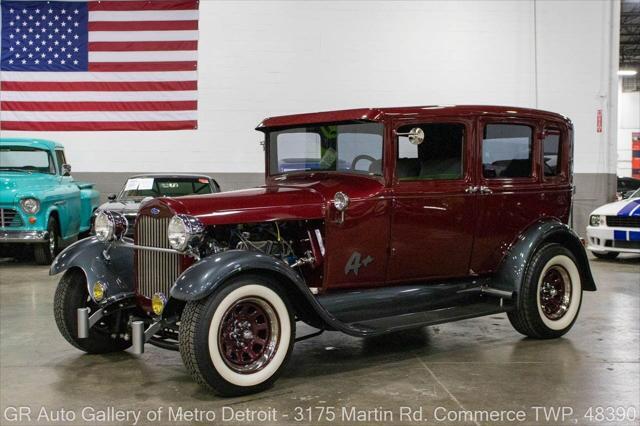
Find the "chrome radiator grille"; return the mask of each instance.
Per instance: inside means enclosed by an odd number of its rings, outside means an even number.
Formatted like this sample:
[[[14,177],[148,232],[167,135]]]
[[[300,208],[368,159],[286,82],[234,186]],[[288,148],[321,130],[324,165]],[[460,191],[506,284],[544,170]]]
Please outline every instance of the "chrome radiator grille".
[[[6,209],[0,208],[0,227],[19,227],[23,225],[22,219],[20,215],[18,214],[16,210],[12,209]]]
[[[137,250],[137,273],[138,293],[149,298],[157,292],[161,292],[168,296],[170,288],[177,278],[180,272],[180,256],[175,253],[168,253],[150,250]],[[139,216],[135,231],[135,240],[137,245],[153,247],[169,248],[167,236],[167,227],[171,218],[154,218],[147,216]]]

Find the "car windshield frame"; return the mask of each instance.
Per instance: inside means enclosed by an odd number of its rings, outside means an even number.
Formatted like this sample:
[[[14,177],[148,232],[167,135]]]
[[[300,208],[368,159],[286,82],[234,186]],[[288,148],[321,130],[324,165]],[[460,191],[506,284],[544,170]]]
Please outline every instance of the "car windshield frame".
[[[375,121],[364,121],[357,120],[327,123],[314,123],[284,127],[266,131],[265,138],[267,177],[275,177],[299,174],[329,173],[354,175],[367,177],[382,178],[384,174],[385,142],[385,126],[383,122]],[[380,169],[376,172],[344,169],[338,168],[340,160],[339,148],[336,149],[339,134],[357,134],[379,136],[379,153],[380,159],[375,159],[380,165]],[[315,134],[319,136],[319,148],[325,152],[320,158],[303,157],[278,159],[277,154],[278,135],[301,133]],[[283,160],[304,162],[305,166],[316,164],[320,167],[329,150],[333,151],[334,158],[330,168],[303,168],[281,171]],[[351,132],[353,126],[369,126],[376,131]],[[326,135],[335,128],[335,138],[331,139]],[[361,155],[369,155],[363,152],[362,154],[356,154],[353,159]],[[361,164],[372,164],[363,160]],[[366,143],[375,143],[368,140]],[[339,128],[346,130],[341,132]]]
[[[640,198],[640,188],[637,188],[628,198],[628,199],[635,198]]]
[[[149,197],[155,198],[162,197],[178,197],[196,195],[204,195],[211,194],[216,192],[213,182],[210,178],[202,176],[173,176],[175,177],[167,176],[137,176],[128,178],[118,194],[117,199],[119,201],[132,201],[137,202]],[[132,192],[138,190],[126,190],[127,184],[131,179],[153,179],[153,186],[156,186],[158,180],[177,181],[189,181],[192,183],[196,182],[200,179],[207,179],[207,184],[203,188],[208,187],[210,192],[193,192],[181,195],[169,195],[158,192],[154,195],[127,195],[127,192]]]
[[[56,175],[57,173],[57,168],[50,151],[46,149],[31,146],[13,145],[2,145],[0,148],[0,154],[7,151],[22,152],[43,152],[47,155],[48,164],[47,171],[43,171],[41,166],[37,168],[11,167],[4,167],[1,160],[0,162],[0,171],[11,171],[29,173],[38,173]]]

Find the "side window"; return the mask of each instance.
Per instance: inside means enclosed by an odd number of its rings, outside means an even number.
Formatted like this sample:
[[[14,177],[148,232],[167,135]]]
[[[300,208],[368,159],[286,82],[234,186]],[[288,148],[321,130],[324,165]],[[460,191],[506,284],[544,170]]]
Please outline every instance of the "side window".
[[[545,135],[543,143],[543,158],[544,176],[549,177],[558,176],[561,171],[561,164],[560,160],[561,152],[561,133],[559,129],[551,128],[545,131]]]
[[[425,137],[423,142],[418,145],[412,144],[407,136],[399,136],[396,164],[396,175],[399,180],[446,180],[463,179],[463,151],[465,132],[465,128],[463,124],[443,123],[432,123],[421,125],[410,125],[399,128],[397,133],[408,133],[412,128],[419,127],[424,131]]]
[[[505,124],[487,124],[484,129],[482,153],[483,163],[483,176],[486,178],[506,178],[529,177],[532,175],[532,141],[533,129],[527,125]]]
[[[56,150],[55,152],[56,154],[56,158],[59,170],[59,173],[62,174],[62,166],[63,164],[67,164],[66,161],[65,154],[64,156],[64,151],[60,150]]]

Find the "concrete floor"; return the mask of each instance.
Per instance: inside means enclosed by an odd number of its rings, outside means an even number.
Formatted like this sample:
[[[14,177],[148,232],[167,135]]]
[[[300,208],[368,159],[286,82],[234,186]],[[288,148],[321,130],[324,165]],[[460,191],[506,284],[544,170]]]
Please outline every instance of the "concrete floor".
[[[149,346],[140,358],[127,352],[105,356],[88,356],[71,347],[58,333],[52,316],[52,299],[58,277],[48,277],[46,267],[12,263],[0,263],[0,424],[48,424],[47,420],[67,419],[53,424],[135,424],[133,414],[125,421],[94,417],[107,408],[142,413],[137,424],[188,424],[188,410],[205,410],[201,424],[215,414],[217,423],[223,423],[230,413],[243,414],[248,409],[267,417],[250,419],[231,424],[369,424],[378,419],[386,423],[411,424],[406,417],[399,417],[403,406],[418,418],[422,407],[422,424],[446,424],[450,418],[453,424],[496,424],[477,413],[474,419],[465,418],[461,411],[495,410],[497,415],[511,410],[524,412],[523,424],[594,424],[607,423],[598,417],[584,418],[591,406],[595,416],[599,407],[635,407],[635,419],[610,418],[609,424],[638,424],[640,417],[640,258],[628,257],[615,261],[592,260],[592,266],[600,291],[585,294],[579,321],[564,338],[550,341],[527,340],[513,330],[504,314],[437,326],[416,331],[362,340],[331,332],[296,345],[285,374],[270,391],[246,397],[221,400],[195,384],[182,366],[179,354]],[[564,407],[569,417],[545,420],[544,413],[552,407]],[[15,407],[30,406],[31,416],[12,423]],[[294,421],[302,409],[302,416],[313,415],[313,420]],[[182,406],[182,418],[175,417]],[[159,420],[154,416],[162,409]]]

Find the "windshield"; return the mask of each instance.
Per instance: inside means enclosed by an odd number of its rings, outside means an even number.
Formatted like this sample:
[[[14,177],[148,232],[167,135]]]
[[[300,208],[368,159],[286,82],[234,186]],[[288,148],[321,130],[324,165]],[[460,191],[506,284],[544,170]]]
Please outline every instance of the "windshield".
[[[638,189],[629,196],[628,198],[640,198],[640,188]]]
[[[374,175],[381,175],[382,171],[383,135],[383,125],[378,123],[359,123],[355,124],[320,125],[308,126],[270,132],[268,137],[269,149],[269,162],[270,174],[274,175],[293,172],[316,171],[333,171]]]
[[[55,165],[48,151],[31,147],[19,146],[2,146],[0,149],[0,170],[6,170],[24,172],[32,172],[56,174]]]
[[[147,197],[159,197],[163,196],[174,197],[196,194],[208,194],[213,192],[211,187],[210,180],[204,177],[140,177],[128,179],[118,199],[127,200],[141,200]]]

